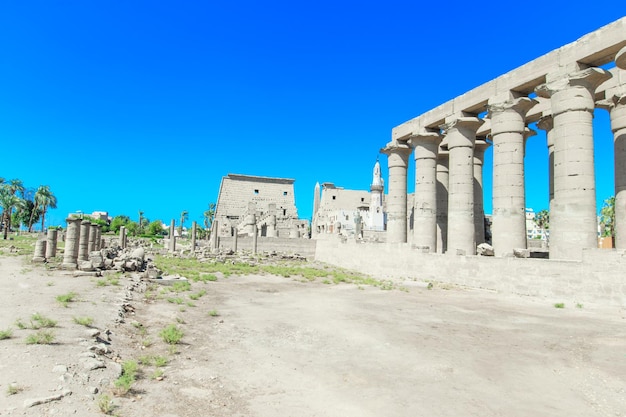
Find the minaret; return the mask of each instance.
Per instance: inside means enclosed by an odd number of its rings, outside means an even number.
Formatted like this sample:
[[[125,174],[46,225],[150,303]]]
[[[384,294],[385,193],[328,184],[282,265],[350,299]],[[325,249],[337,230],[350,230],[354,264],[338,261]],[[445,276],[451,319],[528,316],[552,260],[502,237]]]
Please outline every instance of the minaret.
[[[320,201],[320,185],[317,181],[315,186],[314,193],[314,203],[312,219],[311,224],[311,234],[312,236],[316,234],[317,234],[317,213],[319,209]]]
[[[370,230],[376,230],[380,231],[384,230],[383,196],[384,192],[384,182],[381,176],[381,171],[379,162],[377,158],[373,171],[373,180],[370,189],[369,225],[367,225]]]

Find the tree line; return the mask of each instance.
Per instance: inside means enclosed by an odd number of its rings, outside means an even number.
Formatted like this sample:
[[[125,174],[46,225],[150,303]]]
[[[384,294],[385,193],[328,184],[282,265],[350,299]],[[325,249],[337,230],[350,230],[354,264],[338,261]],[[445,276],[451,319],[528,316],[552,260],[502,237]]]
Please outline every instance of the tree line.
[[[12,227],[19,227],[22,225],[32,232],[33,226],[41,220],[41,230],[44,230],[46,212],[50,208],[56,208],[57,204],[57,199],[52,192],[48,185],[41,185],[36,189],[30,188],[26,188],[20,179],[13,179],[8,181],[0,177],[0,207],[2,210],[0,226],[3,231],[3,239],[7,239],[8,234]]]

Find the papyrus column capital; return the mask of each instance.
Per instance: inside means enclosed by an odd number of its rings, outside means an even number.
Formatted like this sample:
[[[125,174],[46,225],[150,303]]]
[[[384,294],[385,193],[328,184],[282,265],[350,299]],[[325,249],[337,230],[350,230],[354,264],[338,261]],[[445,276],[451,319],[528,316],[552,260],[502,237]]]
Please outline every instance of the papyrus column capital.
[[[473,147],[474,145],[475,135],[478,129],[485,121],[477,117],[473,117],[461,116],[443,124],[439,127],[445,132],[447,139],[447,145],[449,150],[456,147]],[[451,132],[459,131],[460,135],[451,135]]]
[[[611,78],[612,74],[604,69],[592,67],[564,76],[555,79],[539,86],[535,90],[540,97],[552,98],[552,115],[555,116],[568,111],[579,111],[584,110],[592,113],[595,108],[595,104],[593,98],[596,88],[607,80]],[[587,94],[583,95],[577,92],[581,89],[587,90]],[[560,93],[558,99],[555,101],[555,94]]]
[[[438,150],[442,135],[437,132],[424,131],[410,136],[407,142],[414,150],[414,158],[415,160],[426,158],[432,159],[437,157]]]
[[[412,152],[412,148],[405,142],[398,141],[396,142],[391,142],[379,151],[388,156],[388,168],[399,166],[408,166],[408,157]]]

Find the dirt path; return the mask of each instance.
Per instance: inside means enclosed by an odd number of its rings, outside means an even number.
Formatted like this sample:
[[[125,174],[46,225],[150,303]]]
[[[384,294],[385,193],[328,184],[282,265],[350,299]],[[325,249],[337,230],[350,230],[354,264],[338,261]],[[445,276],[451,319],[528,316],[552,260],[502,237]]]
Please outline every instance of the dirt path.
[[[108,393],[116,372],[115,355],[123,360],[157,357],[168,359],[167,366],[145,365],[127,397],[112,397],[117,408],[112,411],[122,416],[456,416],[526,416],[531,415],[626,416],[626,311],[595,305],[555,307],[544,301],[475,291],[413,288],[388,291],[348,284],[332,285],[271,276],[221,277],[215,282],[192,284],[191,292],[167,292],[152,301],[144,301],[144,294],[126,289],[132,280],[123,278],[118,286],[97,286],[94,278],[74,278],[23,265],[18,257],[0,257],[0,330],[13,327],[13,338],[0,341],[0,415],[98,415],[98,396]],[[92,316],[98,329],[111,329],[110,355],[100,356],[107,368],[85,372],[83,355],[94,342],[85,332],[90,330],[73,322],[73,316]],[[38,311],[58,320],[57,345],[25,345],[24,338],[34,330],[16,330],[15,319],[26,318]],[[158,332],[171,323],[184,331],[183,343],[170,347],[161,340]],[[24,408],[24,400],[54,395],[71,389],[72,394],[47,404]],[[136,315],[128,313],[124,324],[115,325],[119,307],[130,294]],[[77,291],[80,300],[65,308],[55,301],[56,295]],[[65,365],[71,378],[63,382],[55,366]],[[6,392],[12,382],[25,388],[12,396]],[[162,293],[160,286],[151,296]]]

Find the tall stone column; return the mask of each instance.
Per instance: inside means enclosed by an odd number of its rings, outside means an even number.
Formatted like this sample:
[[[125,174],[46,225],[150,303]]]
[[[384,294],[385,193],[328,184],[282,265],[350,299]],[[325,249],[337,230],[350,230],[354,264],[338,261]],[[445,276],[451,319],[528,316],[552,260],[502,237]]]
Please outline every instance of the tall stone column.
[[[448,208],[448,231],[447,252],[452,254],[467,255],[475,255],[475,249],[474,198],[473,148],[477,129],[485,122],[475,117],[467,117],[461,116],[443,125],[442,128],[446,133],[449,152],[449,185]]]
[[[196,246],[196,241],[197,227],[197,223],[198,222],[194,221],[192,223],[192,228],[191,247],[191,252],[192,254],[195,252]]]
[[[64,252],[62,267],[64,269],[77,269],[77,264],[78,250],[80,234],[80,226],[82,219],[68,218],[66,219],[67,225]]]
[[[388,184],[387,215],[387,242],[392,243],[407,243],[407,180],[408,158],[412,151],[409,145],[405,142],[389,143],[388,145],[380,151],[388,156],[388,167],[389,171]]]
[[[47,237],[46,252],[45,256],[48,260],[56,256],[58,231],[55,229],[48,228],[47,233]]]
[[[441,138],[439,133],[431,132],[424,132],[409,138],[409,145],[414,148],[415,168],[415,186],[413,212],[413,244],[417,247],[432,253],[436,252],[437,242],[437,213],[436,170],[438,149]]]
[[[256,222],[252,227],[252,253],[255,254],[257,253],[258,243],[258,232]]]
[[[102,243],[102,238],[101,233],[102,235],[102,229],[100,225],[97,225],[96,232],[96,243],[95,250],[97,251],[101,250],[104,246],[103,241]]]
[[[611,77],[610,72],[597,68],[588,68],[561,78],[548,76],[547,83],[537,88],[537,93],[550,98],[554,129],[554,197],[550,219],[550,258],[555,259],[581,259],[583,249],[597,247],[597,230],[592,118],[595,106],[594,99],[596,87]]]
[[[237,253],[238,247],[238,230],[236,226],[234,232],[234,238],[233,236],[234,241],[233,246],[233,252],[236,253]]]
[[[544,115],[536,124],[538,128],[544,130],[546,134],[546,138],[548,151],[548,161],[549,183],[549,206],[551,212],[551,207],[554,196],[554,150],[553,119],[551,115]]]
[[[611,127],[614,137],[614,174],[615,190],[614,223],[615,247],[618,249],[626,249],[626,92],[623,95],[610,97],[606,102],[608,109],[610,113]]]
[[[90,253],[96,250],[96,246],[97,232],[98,226],[96,223],[92,223],[90,226],[89,238],[88,243],[88,253]]]
[[[485,227],[484,200],[483,177],[484,154],[486,149],[492,145],[483,139],[476,139],[475,143],[474,152],[474,211],[475,233],[475,239],[477,245],[485,242]]]
[[[443,148],[443,142],[438,151],[436,173],[436,188],[437,202],[436,200],[437,214],[436,216],[437,220],[437,253],[444,253],[447,251],[448,197],[449,173],[449,154],[447,148],[447,144],[445,144],[446,148]]]
[[[488,106],[491,123],[491,134],[493,142],[493,187],[492,244],[496,256],[502,256],[513,255],[513,249],[527,247],[526,219],[525,214],[525,182],[524,169],[526,114],[538,101],[525,97],[502,101],[491,100]]]
[[[89,244],[89,239],[91,224],[91,222],[87,220],[82,220],[80,228],[80,234],[78,256],[78,261],[87,261],[89,258],[89,250],[88,252]]]
[[[175,226],[175,221],[176,220],[172,219],[170,224],[169,233],[169,244],[168,248],[170,252],[175,252],[176,248]]]

